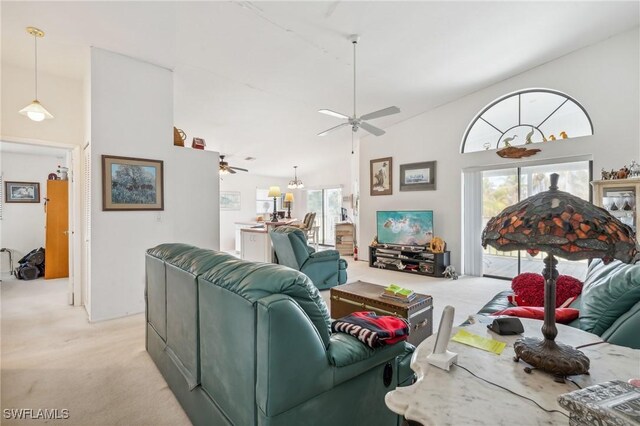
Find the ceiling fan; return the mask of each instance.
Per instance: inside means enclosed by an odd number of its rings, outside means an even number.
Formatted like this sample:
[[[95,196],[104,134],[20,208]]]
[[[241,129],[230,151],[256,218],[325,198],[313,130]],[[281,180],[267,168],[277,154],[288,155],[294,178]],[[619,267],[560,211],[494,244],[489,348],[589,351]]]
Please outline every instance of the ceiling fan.
[[[235,174],[237,170],[238,171],[241,171],[248,172],[248,170],[243,168],[235,167],[231,166],[224,160],[225,156],[226,155],[220,155],[219,170],[219,174]]]
[[[374,119],[398,113],[401,112],[399,108],[395,106],[389,107],[363,115],[358,117],[356,113],[356,46],[359,40],[359,35],[351,35],[349,38],[353,45],[353,61],[354,65],[353,70],[354,79],[353,90],[353,103],[354,107],[353,116],[350,116],[327,109],[321,109],[317,112],[335,117],[345,119],[348,121],[326,130],[318,134],[318,136],[324,136],[333,131],[345,126],[350,125],[353,132],[357,132],[359,127],[376,136],[385,135],[385,131],[366,122],[368,120]]]

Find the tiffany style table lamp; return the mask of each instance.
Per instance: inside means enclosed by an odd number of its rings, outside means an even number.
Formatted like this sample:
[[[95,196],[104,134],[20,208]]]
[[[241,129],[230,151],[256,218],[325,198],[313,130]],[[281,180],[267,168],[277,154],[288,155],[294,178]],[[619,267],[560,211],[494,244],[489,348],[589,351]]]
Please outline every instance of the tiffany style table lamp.
[[[541,252],[547,253],[543,275],[545,279],[544,296],[544,322],[542,328],[543,339],[528,337],[520,338],[514,345],[515,361],[521,359],[534,367],[552,373],[558,381],[563,381],[565,376],[588,373],[590,360],[580,351],[555,341],[557,333],[555,317],[556,280],[558,276],[556,255],[568,260],[600,258],[606,263],[618,259],[626,263],[632,263],[636,260],[637,246],[635,235],[631,228],[622,223],[603,209],[573,195],[558,190],[558,173],[551,174],[551,185],[548,191],[537,194],[503,210],[500,214],[489,220],[482,234],[482,247],[489,245],[501,251],[526,250],[532,257]]]

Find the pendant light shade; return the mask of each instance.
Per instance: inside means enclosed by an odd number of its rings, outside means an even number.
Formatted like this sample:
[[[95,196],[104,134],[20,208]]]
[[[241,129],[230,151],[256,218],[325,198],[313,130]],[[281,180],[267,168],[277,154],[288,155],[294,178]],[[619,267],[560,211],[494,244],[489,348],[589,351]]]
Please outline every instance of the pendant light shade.
[[[297,167],[299,166],[294,166],[294,180],[289,181],[288,186],[289,189],[300,189],[304,188],[304,185],[302,181],[297,178]]]
[[[37,98],[24,108],[19,111],[19,113],[25,115],[32,120],[37,122],[42,121],[45,119],[50,119],[54,118],[52,114],[47,111],[40,103]]]
[[[35,75],[35,99],[28,105],[20,110],[19,113],[26,116],[30,119],[37,122],[54,118],[54,117],[38,100],[38,96],[37,91],[38,87],[37,72],[37,39],[44,37],[44,32],[38,28],[32,27],[27,27],[26,31],[30,35],[34,37],[34,41],[35,47],[34,51],[35,61],[34,71]]]

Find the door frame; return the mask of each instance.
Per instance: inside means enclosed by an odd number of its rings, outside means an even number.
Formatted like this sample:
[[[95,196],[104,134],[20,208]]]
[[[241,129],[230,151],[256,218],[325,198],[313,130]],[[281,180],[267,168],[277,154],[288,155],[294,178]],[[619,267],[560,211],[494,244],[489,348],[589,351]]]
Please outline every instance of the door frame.
[[[66,151],[66,162],[69,169],[70,182],[69,191],[69,272],[68,294],[67,299],[69,304],[75,306],[83,306],[83,301],[82,295],[83,289],[81,270],[81,231],[79,227],[81,220],[82,205],[81,204],[81,186],[79,181],[81,148],[79,145],[45,140],[0,135],[0,140],[12,143],[37,146],[58,148]]]

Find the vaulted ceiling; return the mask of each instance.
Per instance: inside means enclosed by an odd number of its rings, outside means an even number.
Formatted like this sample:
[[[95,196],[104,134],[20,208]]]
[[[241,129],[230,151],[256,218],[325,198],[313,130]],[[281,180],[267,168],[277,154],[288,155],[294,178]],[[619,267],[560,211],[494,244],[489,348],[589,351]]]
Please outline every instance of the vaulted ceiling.
[[[387,129],[399,122],[561,56],[639,25],[639,2],[593,2],[384,2],[372,1],[343,2],[12,2],[2,1],[2,61],[30,69],[33,65],[32,42],[23,29],[32,24],[48,33],[39,50],[41,71],[81,79],[85,75],[89,46],[97,46],[172,69],[175,74],[175,124],[192,136],[204,137],[209,148],[229,154],[228,162],[260,174],[289,176],[296,164],[305,175],[333,167],[336,158],[349,158],[351,137],[348,127],[322,138],[315,134],[340,123],[338,119],[318,114],[317,109],[327,108],[350,114],[352,110],[352,47],[347,35],[358,33],[362,38],[358,47],[358,114],[393,105],[399,106],[403,112],[371,123]],[[246,156],[258,157],[254,162],[244,162]]]

